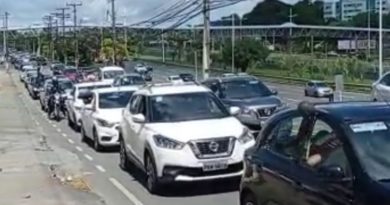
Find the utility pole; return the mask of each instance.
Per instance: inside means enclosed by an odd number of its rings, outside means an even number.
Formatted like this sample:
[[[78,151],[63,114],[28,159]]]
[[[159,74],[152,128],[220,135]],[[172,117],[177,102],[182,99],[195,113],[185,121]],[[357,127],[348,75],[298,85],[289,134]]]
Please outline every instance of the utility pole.
[[[232,14],[231,18],[232,26],[232,53],[231,52],[232,58],[232,73],[236,72],[235,71],[235,14]]]
[[[7,41],[8,24],[8,21],[9,13],[7,12],[4,13],[3,26],[4,26],[3,31],[3,53],[6,58],[8,54]]]
[[[379,3],[379,78],[381,78],[383,73],[383,4],[382,6],[383,2],[384,1],[380,0]]]
[[[203,16],[204,20],[203,37],[203,72],[202,70],[203,79],[207,79],[209,76],[210,56],[210,0],[203,0]]]
[[[113,64],[116,65],[116,19],[115,4],[115,0],[111,0],[111,11],[112,27],[112,34],[113,50]]]
[[[292,6],[290,9],[289,20],[290,24],[289,33],[289,48],[291,54],[292,52],[292,32],[293,18],[297,16],[294,14],[293,13]]]
[[[53,53],[53,37],[52,30],[53,16],[49,15],[48,15],[43,18],[45,20],[47,20],[48,28],[48,35],[50,40],[49,47],[49,53],[51,61],[52,63],[54,59],[53,58],[54,54]]]
[[[67,64],[67,60],[66,47],[66,39],[65,35],[66,23],[65,19],[70,18],[69,14],[66,14],[65,11],[70,9],[67,7],[64,7],[55,9],[60,11],[60,13],[56,13],[56,16],[60,18],[61,19],[62,35],[62,52],[64,60],[65,65]]]
[[[161,38],[162,52],[162,58],[164,64],[165,62],[165,44],[164,31],[165,30],[161,29]]]
[[[73,9],[73,19],[74,23],[73,27],[74,37],[74,42],[75,60],[75,67],[78,68],[79,62],[79,57],[77,33],[77,7],[82,6],[82,3],[67,3],[66,6],[74,8]]]

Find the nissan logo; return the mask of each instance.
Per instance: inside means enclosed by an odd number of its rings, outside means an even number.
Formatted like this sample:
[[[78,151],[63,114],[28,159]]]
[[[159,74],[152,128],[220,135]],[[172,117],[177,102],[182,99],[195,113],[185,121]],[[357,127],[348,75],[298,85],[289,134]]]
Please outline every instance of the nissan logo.
[[[210,141],[209,148],[210,150],[215,153],[218,152],[219,146],[219,144],[217,142],[213,141],[211,143]]]

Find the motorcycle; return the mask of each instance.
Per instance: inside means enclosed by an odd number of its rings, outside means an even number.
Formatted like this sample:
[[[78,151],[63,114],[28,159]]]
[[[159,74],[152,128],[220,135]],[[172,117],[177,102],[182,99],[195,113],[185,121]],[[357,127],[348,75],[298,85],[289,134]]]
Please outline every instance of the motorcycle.
[[[56,121],[60,121],[66,115],[66,111],[65,106],[66,95],[62,95],[58,93],[55,93],[53,99],[54,103],[53,108],[54,118]],[[49,112],[49,118],[51,117]]]

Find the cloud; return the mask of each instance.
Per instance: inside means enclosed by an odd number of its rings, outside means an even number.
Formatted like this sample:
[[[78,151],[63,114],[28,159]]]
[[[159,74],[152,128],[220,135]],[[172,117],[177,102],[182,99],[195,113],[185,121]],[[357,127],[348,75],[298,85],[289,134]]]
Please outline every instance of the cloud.
[[[37,23],[42,23],[42,16],[55,12],[57,8],[66,6],[66,2],[72,3],[73,2],[82,2],[83,6],[78,8],[79,14],[78,12],[79,19],[84,19],[84,21],[88,20],[89,23],[93,23],[100,24],[104,22],[108,23],[106,18],[107,12],[111,8],[110,5],[109,0],[59,0],[0,0],[0,6],[1,4],[0,12],[7,11],[11,13],[9,25],[11,27],[28,26]],[[159,7],[160,8],[165,5],[179,0],[115,0],[118,19],[118,21],[124,21],[124,16],[128,16],[126,18],[128,23],[138,22],[154,15]],[[260,0],[248,0],[248,1],[226,8],[221,9],[217,11],[213,11],[211,14],[211,19],[216,19],[233,13],[237,13],[241,15],[251,10]],[[294,3],[298,0],[282,0],[285,2],[290,3]],[[194,20],[200,22],[200,18]]]

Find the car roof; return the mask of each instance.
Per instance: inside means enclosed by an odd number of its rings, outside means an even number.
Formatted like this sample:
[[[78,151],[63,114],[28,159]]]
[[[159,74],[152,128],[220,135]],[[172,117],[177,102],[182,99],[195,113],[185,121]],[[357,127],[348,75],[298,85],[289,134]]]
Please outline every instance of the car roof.
[[[117,77],[143,77],[139,74],[135,73],[130,73],[128,74],[127,74],[119,76]]]
[[[311,80],[307,82],[316,83],[324,83],[324,81],[318,80]]]
[[[315,108],[319,110],[319,112],[336,118],[341,121],[351,121],[349,122],[358,121],[367,121],[374,120],[380,118],[390,117],[390,103],[384,102],[371,102],[365,101],[367,102],[346,102],[324,103],[319,103],[315,104]]]
[[[79,83],[75,84],[75,87],[79,88],[84,87],[96,86],[97,84],[97,86],[100,85],[109,85],[112,83],[101,81],[97,81],[99,82],[91,82]]]
[[[139,87],[135,86],[124,86],[122,87],[116,87],[102,88],[94,89],[94,92],[99,93],[107,93],[116,92],[120,92],[135,91],[139,89]]]
[[[198,85],[194,83],[181,83],[177,84],[171,83],[160,83],[162,84],[147,85],[140,89],[140,90],[136,92],[139,93],[150,96],[157,95],[167,95],[178,94],[193,93],[206,92],[210,92],[210,90],[202,85]]]
[[[120,67],[116,66],[108,66],[106,67],[100,68],[100,70],[104,72],[105,71],[124,71],[124,69]]]
[[[224,83],[224,82],[228,82],[245,81],[252,81],[257,80],[255,81],[260,81],[259,79],[253,76],[231,76],[227,77],[220,77],[210,78],[206,80],[205,81],[205,82],[210,81],[218,81]]]

